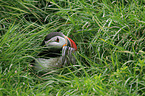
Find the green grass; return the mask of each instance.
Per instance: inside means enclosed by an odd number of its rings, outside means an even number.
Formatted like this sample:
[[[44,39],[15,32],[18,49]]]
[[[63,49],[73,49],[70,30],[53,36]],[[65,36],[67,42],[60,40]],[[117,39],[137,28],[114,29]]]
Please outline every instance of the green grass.
[[[1,0],[0,3],[0,74],[0,96],[26,96],[28,95],[33,96],[38,96],[42,95],[47,96],[55,95],[60,96],[81,96],[79,95],[86,96],[133,96],[141,96],[145,95],[145,17],[145,0],[116,0],[112,1],[104,0],[101,1],[97,0],[31,0]],[[77,62],[73,65],[67,66],[64,68],[57,70],[60,72],[50,72],[40,75],[33,71],[30,66],[30,62],[35,58],[40,49],[40,45],[45,36],[51,32],[61,32],[73,39],[76,43],[78,48],[76,55]]]

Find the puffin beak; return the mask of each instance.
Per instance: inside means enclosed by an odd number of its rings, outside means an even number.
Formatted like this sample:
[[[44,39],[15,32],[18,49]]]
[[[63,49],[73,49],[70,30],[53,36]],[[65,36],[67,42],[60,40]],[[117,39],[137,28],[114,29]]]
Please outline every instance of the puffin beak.
[[[77,47],[74,41],[68,37],[65,37],[68,39],[71,46],[71,47],[75,49],[76,52],[77,48]]]
[[[77,49],[77,47],[74,41],[66,36],[64,37],[68,40],[66,40],[66,45],[65,43],[62,47],[62,63],[65,63],[66,56],[67,56],[71,58],[73,52],[74,53]],[[68,46],[69,44],[70,46],[71,47]]]

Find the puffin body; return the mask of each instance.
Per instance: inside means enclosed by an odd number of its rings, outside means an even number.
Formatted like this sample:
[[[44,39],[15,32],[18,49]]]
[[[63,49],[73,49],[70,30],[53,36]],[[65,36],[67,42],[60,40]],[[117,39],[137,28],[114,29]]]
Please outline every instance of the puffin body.
[[[42,47],[42,51],[38,54],[38,58],[36,58],[34,65],[35,70],[41,72],[47,72],[53,69],[55,69],[63,67],[64,65],[72,63],[73,64],[75,63],[75,59],[73,55],[77,49],[77,47],[74,41],[66,36],[62,33],[58,32],[53,32],[49,34],[48,34],[43,41],[41,45]]]

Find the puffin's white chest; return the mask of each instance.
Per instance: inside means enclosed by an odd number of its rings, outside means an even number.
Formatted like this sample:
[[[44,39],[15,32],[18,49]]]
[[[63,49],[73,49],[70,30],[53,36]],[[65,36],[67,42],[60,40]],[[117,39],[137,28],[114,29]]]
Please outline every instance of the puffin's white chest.
[[[35,61],[35,69],[37,70],[46,72],[53,69],[54,68],[60,68],[62,65],[62,57],[58,57],[56,58],[45,59],[43,58],[37,58]]]

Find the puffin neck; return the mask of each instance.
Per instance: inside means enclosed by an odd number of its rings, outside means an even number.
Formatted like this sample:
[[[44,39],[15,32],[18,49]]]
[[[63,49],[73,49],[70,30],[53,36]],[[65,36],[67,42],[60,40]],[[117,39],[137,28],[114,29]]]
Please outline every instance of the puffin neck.
[[[44,49],[37,55],[41,58],[45,58],[46,59],[51,58],[60,57],[62,53],[61,50],[63,49],[54,49],[50,48],[48,49]]]

